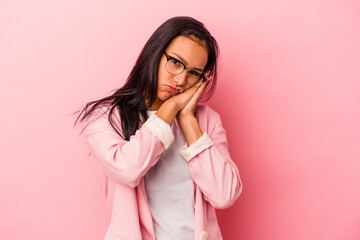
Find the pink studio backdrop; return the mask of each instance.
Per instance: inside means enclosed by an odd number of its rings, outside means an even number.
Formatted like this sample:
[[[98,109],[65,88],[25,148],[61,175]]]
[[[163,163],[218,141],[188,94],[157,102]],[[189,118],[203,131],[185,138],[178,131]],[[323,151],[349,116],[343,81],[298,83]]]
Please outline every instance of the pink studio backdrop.
[[[0,0],[0,99],[1,103],[0,218],[0,239],[61,240],[65,239],[102,240],[108,224],[105,212],[105,199],[102,174],[93,161],[88,158],[85,144],[72,127],[75,118],[71,114],[87,102],[103,97],[123,84],[141,49],[153,31],[163,22],[173,16],[186,14],[203,21],[218,41],[221,49],[221,70],[217,92],[208,104],[220,113],[227,131],[231,154],[241,173],[244,189],[240,198],[231,208],[217,211],[224,239],[259,240],[360,240],[360,115],[360,5],[358,1],[296,1],[267,0],[244,1],[142,1],[92,1],[84,0],[20,1]]]

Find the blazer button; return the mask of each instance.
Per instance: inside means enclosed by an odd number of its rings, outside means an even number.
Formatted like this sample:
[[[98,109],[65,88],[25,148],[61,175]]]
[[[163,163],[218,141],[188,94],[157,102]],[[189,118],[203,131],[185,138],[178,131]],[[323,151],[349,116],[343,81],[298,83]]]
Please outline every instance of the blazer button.
[[[206,231],[202,231],[200,235],[200,240],[207,240],[208,238],[208,233]]]

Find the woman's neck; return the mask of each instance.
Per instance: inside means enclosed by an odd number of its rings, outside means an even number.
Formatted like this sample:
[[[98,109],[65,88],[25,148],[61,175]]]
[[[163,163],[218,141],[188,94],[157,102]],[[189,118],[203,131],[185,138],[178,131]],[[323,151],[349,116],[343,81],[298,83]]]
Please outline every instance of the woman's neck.
[[[147,109],[149,111],[155,111],[159,109],[163,103],[160,99],[156,98],[156,99],[152,105],[152,106]]]

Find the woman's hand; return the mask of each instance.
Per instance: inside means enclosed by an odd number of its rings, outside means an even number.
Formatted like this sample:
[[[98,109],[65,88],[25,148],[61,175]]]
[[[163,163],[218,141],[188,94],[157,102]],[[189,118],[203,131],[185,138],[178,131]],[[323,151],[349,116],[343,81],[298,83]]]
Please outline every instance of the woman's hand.
[[[191,98],[184,107],[180,110],[178,114],[178,118],[182,116],[189,115],[193,116],[197,105],[200,100],[203,93],[207,85],[208,81],[203,82],[203,80],[199,80],[201,81],[194,85],[197,87],[195,87],[196,89],[193,94]],[[197,85],[199,86],[196,86]]]
[[[200,79],[195,85],[189,88],[183,92],[170,98],[163,103],[156,113],[156,115],[166,122],[171,126],[175,118],[178,116],[178,121],[181,119],[186,120],[179,116],[180,114],[184,116],[186,115],[194,117],[194,113],[196,106],[199,101],[207,83]],[[180,121],[183,122],[185,121]]]
[[[175,103],[178,111],[184,113],[186,112],[194,114],[194,113],[196,106],[200,99],[202,94],[204,91],[208,81],[203,82],[203,79],[201,79],[195,84],[183,92],[179,94],[174,96],[167,100]]]
[[[183,108],[177,113],[176,118],[180,128],[185,138],[188,145],[189,146],[193,143],[197,141],[203,134],[203,133],[200,128],[197,120],[194,114],[196,106],[200,99],[202,94],[204,91],[208,81],[204,82],[197,83],[201,85],[195,87],[197,88],[191,98]]]
[[[183,92],[173,96],[166,101],[167,102],[172,102],[175,104],[177,112],[183,109],[189,102],[200,87],[202,82],[200,79],[195,85],[187,89]]]

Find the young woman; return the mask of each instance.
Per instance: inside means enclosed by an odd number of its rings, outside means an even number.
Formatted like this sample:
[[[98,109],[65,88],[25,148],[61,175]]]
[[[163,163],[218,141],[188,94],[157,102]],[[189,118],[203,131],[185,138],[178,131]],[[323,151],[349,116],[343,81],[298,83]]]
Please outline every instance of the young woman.
[[[76,120],[75,126],[79,119],[84,128],[82,134],[96,162],[106,177],[106,194],[111,218],[109,227],[105,237],[106,240],[148,240],[152,239],[165,240],[222,239],[214,208],[225,208],[231,206],[240,195],[242,187],[239,171],[229,155],[226,134],[218,114],[208,106],[198,104],[200,99],[209,98],[216,85],[218,48],[216,41],[201,22],[189,17],[174,17],[162,24],[153,34],[143,48],[124,86],[110,96],[86,104]]]

